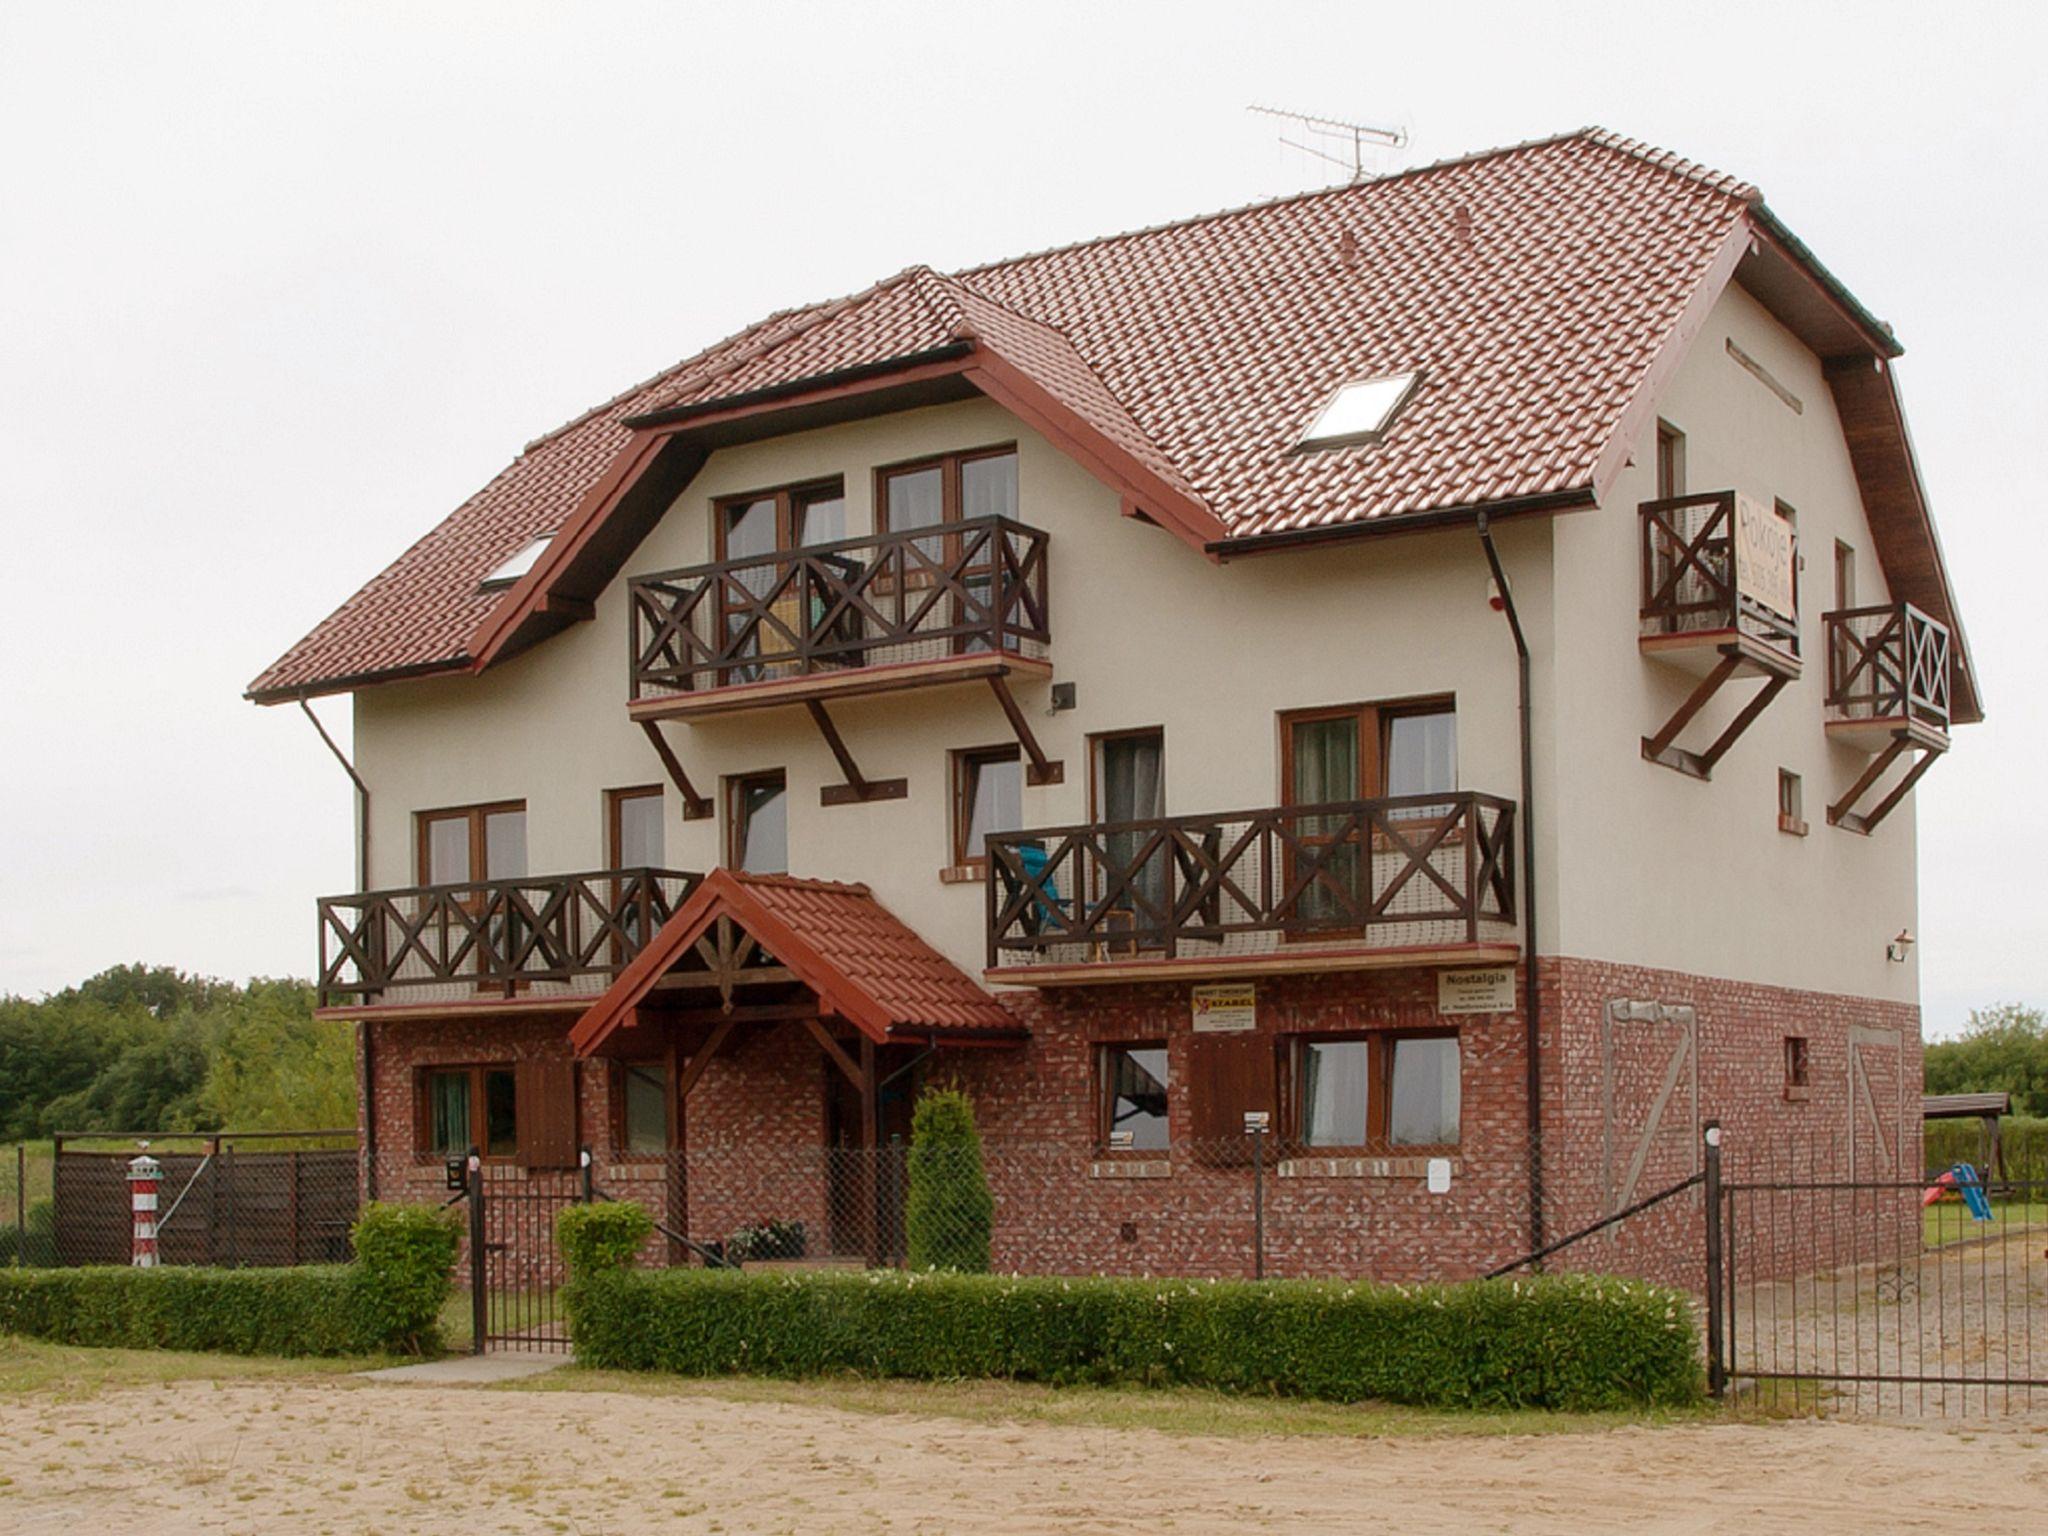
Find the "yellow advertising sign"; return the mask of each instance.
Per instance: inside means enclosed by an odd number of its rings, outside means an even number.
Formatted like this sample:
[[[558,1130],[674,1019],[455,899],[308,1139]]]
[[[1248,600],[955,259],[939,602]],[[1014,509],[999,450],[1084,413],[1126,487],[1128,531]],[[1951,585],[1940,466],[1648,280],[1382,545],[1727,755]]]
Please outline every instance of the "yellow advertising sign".
[[[1246,1032],[1256,1028],[1255,986],[1247,983],[1196,985],[1191,990],[1192,1029],[1197,1032]]]

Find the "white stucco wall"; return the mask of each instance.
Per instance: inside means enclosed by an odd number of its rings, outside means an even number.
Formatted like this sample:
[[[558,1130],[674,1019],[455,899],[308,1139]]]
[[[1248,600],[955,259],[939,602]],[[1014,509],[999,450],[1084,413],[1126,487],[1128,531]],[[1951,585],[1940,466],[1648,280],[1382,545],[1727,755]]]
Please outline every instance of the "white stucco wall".
[[[846,480],[849,534],[872,528],[873,468],[925,454],[1017,442],[1021,519],[1050,533],[1051,656],[1057,679],[1077,684],[1077,708],[1052,716],[1044,682],[1017,687],[1047,753],[1065,762],[1064,784],[1024,790],[1026,826],[1066,824],[1088,818],[1087,732],[1163,726],[1169,814],[1268,807],[1280,801],[1278,710],[1442,693],[1457,697],[1461,786],[1518,798],[1514,658],[1502,620],[1487,607],[1487,568],[1469,529],[1214,564],[1169,533],[1123,518],[1113,493],[992,402],[976,400],[739,447],[716,454],[626,566],[632,575],[709,560],[714,498],[840,473]],[[603,789],[664,780],[652,749],[626,715],[626,593],[622,578],[600,600],[596,617],[484,676],[386,686],[357,696],[357,758],[373,794],[373,886],[412,884],[413,814],[424,809],[522,797],[527,803],[530,872],[594,869],[604,864]],[[840,776],[816,729],[799,706],[664,726],[699,789],[715,795],[721,776],[781,766],[788,774],[791,871],[870,884],[888,906],[964,966],[980,968],[985,948],[982,886],[939,881],[949,853],[948,752],[1013,739],[987,684],[976,682],[829,704],[864,774],[909,779],[907,800],[823,808],[818,790]],[[672,788],[666,804],[666,862],[673,868],[709,868],[720,856],[719,820],[685,822]],[[1547,610],[1547,526],[1504,528],[1501,540],[1540,612]]]
[[[1703,782],[1642,760],[1639,740],[1659,729],[1695,685],[1695,677],[1638,655],[1639,503],[1655,496],[1655,422],[1646,427],[1630,465],[1599,512],[1557,523],[1558,625],[1567,662],[1551,705],[1567,757],[1559,796],[1547,809],[1565,849],[1563,900],[1544,950],[1899,1001],[1917,998],[1917,965],[1887,962],[1885,941],[1916,924],[1914,815],[1910,796],[1869,839],[1826,825],[1826,808],[1870,762],[1868,754],[1829,741],[1824,730],[1825,662],[1822,614],[1833,605],[1833,545],[1839,537],[1856,550],[1859,605],[1881,604],[1887,597],[1835,408],[1817,358],[1741,289],[1728,290],[1660,400],[1658,415],[1686,434],[1688,492],[1736,489],[1795,508],[1803,565],[1799,578],[1803,670]],[[1762,683],[1736,679],[1679,739],[1690,746],[1708,743]],[[1777,775],[1781,766],[1803,775],[1807,837],[1777,830]],[[1797,413],[1726,351],[1729,337],[1800,400]]]
[[[1693,678],[1638,654],[1638,503],[1654,494],[1654,423],[1603,508],[1500,524],[1496,533],[1534,649],[1542,951],[1911,1002],[1917,968],[1886,963],[1884,940],[1915,923],[1911,800],[1869,840],[1826,826],[1825,808],[1868,759],[1824,736],[1821,614],[1832,600],[1832,542],[1840,536],[1858,550],[1860,601],[1885,595],[1839,427],[1817,360],[1742,292],[1729,291],[1661,401],[1659,414],[1687,433],[1689,489],[1737,488],[1796,507],[1806,563],[1800,590],[1806,670],[1703,783],[1643,761],[1639,745],[1683,700]],[[1211,563],[1171,534],[1121,517],[1116,496],[993,402],[975,400],[738,447],[715,454],[626,566],[627,576],[710,560],[713,499],[838,474],[846,481],[849,535],[871,530],[874,468],[927,454],[1017,442],[1022,520],[1050,533],[1052,659],[1057,679],[1077,684],[1077,709],[1052,716],[1043,682],[1018,687],[1047,753],[1066,762],[1066,782],[1023,792],[1027,827],[1087,819],[1087,732],[1163,726],[1169,814],[1269,807],[1279,802],[1279,710],[1444,693],[1458,701],[1460,786],[1519,799],[1514,656],[1503,620],[1487,606],[1488,573],[1474,532],[1463,528]],[[656,757],[627,714],[625,577],[599,600],[596,617],[484,676],[385,686],[356,696],[356,757],[373,791],[373,887],[411,884],[416,811],[502,799],[525,799],[532,873],[594,869],[604,864],[603,790],[665,781]],[[984,955],[982,886],[939,881],[949,850],[948,752],[1012,739],[987,685],[975,682],[828,705],[866,775],[909,779],[907,800],[825,808],[818,792],[840,775],[806,713],[794,706],[664,727],[700,790],[715,796],[724,775],[779,767],[787,771],[792,872],[860,882],[963,966],[978,970]],[[685,823],[673,788],[666,795],[666,864],[707,869],[720,857],[721,818]],[[1781,765],[1805,776],[1807,838],[1777,830],[1776,777]],[[1796,414],[1725,352],[1730,335],[1802,400]],[[1683,739],[1705,740],[1758,684],[1738,682]]]

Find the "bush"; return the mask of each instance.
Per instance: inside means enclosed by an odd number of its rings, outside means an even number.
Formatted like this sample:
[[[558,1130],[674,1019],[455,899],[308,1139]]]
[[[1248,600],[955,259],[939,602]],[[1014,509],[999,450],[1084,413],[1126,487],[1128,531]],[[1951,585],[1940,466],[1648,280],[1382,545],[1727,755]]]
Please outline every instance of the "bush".
[[[807,1256],[808,1234],[805,1223],[799,1220],[764,1220],[735,1230],[725,1240],[725,1254],[733,1263],[800,1260]]]
[[[298,1356],[332,1356],[415,1353],[439,1347],[437,1316],[449,1292],[449,1270],[456,1252],[457,1224],[452,1214],[423,1207],[367,1206],[356,1227],[356,1264],[269,1269],[94,1267],[44,1270],[0,1269],[0,1331],[75,1345]]]
[[[2017,1115],[2002,1117],[2000,1125],[2001,1139],[2007,1166],[2014,1178],[2038,1181],[2048,1177],[2048,1119]],[[1925,1166],[1930,1173],[1940,1173],[1960,1162],[1982,1165],[1985,1161],[1980,1124],[1976,1119],[1927,1121],[1924,1128]]]
[[[1691,1403],[1701,1391],[1701,1358],[1689,1304],[1679,1293],[1628,1280],[1575,1276],[1401,1287],[1306,1281],[1228,1282],[1031,1278],[908,1273],[744,1275],[716,1269],[606,1272],[575,1288],[568,1301],[577,1357],[583,1365],[707,1376],[734,1372],[791,1378],[845,1372],[875,1377],[1191,1386],[1339,1401],[1376,1400],[1437,1407],[1590,1409]]]
[[[963,1091],[946,1090],[924,1093],[915,1108],[908,1162],[908,1191],[905,1217],[908,1262],[911,1269],[985,1273],[989,1270],[993,1206],[971,1100]]]
[[[606,1271],[630,1267],[639,1248],[654,1231],[653,1219],[645,1207],[633,1202],[576,1204],[564,1209],[556,1219],[556,1235],[572,1281]]]

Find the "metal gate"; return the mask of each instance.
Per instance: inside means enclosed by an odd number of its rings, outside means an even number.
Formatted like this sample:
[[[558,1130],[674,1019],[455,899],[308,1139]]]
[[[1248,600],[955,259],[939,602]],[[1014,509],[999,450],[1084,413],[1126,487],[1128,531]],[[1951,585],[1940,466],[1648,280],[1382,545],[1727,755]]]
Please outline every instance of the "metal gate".
[[[1708,1335],[1714,1380],[1769,1402],[1821,1411],[1920,1416],[1965,1416],[2023,1412],[2048,1401],[2048,1183],[2039,1167],[1999,1179],[1961,1168],[1914,1179],[1896,1156],[1887,1167],[1852,1123],[1849,1139],[1740,1150],[1710,1212],[1710,1305],[1719,1314]]]
[[[567,1352],[571,1347],[567,1319],[559,1298],[566,1270],[555,1235],[556,1219],[565,1208],[591,1200],[590,1155],[585,1149],[578,1172],[506,1169],[502,1178],[473,1151],[467,1159],[465,1196],[468,1207],[468,1260],[473,1352],[507,1349]]]

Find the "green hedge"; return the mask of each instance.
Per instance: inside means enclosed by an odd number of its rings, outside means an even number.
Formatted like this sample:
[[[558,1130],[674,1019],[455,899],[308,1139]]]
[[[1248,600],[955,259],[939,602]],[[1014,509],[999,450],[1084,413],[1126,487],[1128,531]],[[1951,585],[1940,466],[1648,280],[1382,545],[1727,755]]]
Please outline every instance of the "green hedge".
[[[2002,1118],[2000,1129],[2006,1163],[2013,1177],[2040,1180],[2048,1177],[2048,1119],[2015,1115]],[[1927,1121],[1924,1128],[1925,1168],[1931,1172],[1945,1171],[1957,1163],[1983,1163],[1980,1122],[1974,1119]]]
[[[572,1279],[630,1266],[640,1247],[655,1229],[652,1217],[645,1207],[633,1202],[575,1204],[564,1209],[555,1220],[556,1236]]]
[[[438,1314],[448,1295],[460,1228],[454,1215],[434,1209],[373,1204],[365,1208],[353,1231],[358,1257],[354,1264],[273,1269],[227,1269],[178,1266],[0,1270],[0,1331],[66,1344],[290,1356],[416,1354],[439,1350]]]
[[[1544,1407],[1576,1410],[1689,1403],[1702,1391],[1701,1357],[1689,1304],[1681,1294],[1632,1281],[1579,1276],[1405,1287],[1306,1281],[1214,1282],[817,1272],[770,1275],[679,1269],[596,1273],[570,1289],[568,1303],[578,1361],[591,1366],[704,1376],[735,1373],[790,1377],[843,1373],[882,1377],[1191,1386],[1339,1401],[1377,1400],[1440,1407]]]

